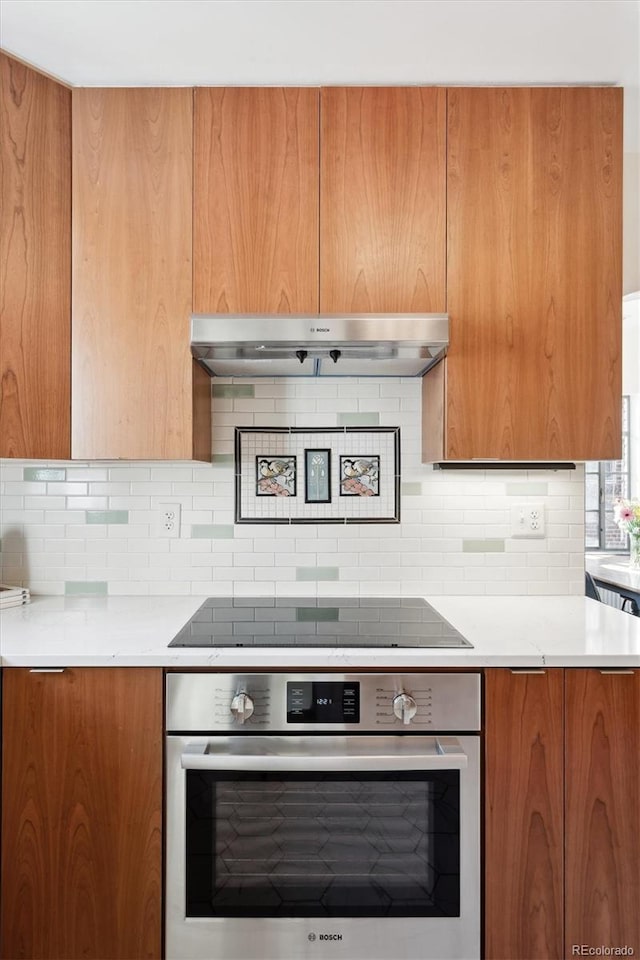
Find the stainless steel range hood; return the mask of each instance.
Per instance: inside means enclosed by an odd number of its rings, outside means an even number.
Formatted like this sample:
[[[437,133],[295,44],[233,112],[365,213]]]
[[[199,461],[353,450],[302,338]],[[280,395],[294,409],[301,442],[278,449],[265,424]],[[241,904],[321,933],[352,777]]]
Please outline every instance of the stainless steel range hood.
[[[448,316],[443,314],[329,315],[278,316],[220,315],[196,315],[191,318],[191,349],[194,356],[211,376],[232,377],[330,376],[419,377],[444,356],[448,343]]]

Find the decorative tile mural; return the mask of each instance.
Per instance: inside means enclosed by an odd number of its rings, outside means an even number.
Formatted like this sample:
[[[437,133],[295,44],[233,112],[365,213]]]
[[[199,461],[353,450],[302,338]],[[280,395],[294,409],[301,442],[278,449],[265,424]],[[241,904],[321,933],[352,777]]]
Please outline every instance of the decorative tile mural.
[[[336,428],[235,428],[235,519],[237,523],[398,523],[400,519],[400,429],[396,427],[346,427]]]

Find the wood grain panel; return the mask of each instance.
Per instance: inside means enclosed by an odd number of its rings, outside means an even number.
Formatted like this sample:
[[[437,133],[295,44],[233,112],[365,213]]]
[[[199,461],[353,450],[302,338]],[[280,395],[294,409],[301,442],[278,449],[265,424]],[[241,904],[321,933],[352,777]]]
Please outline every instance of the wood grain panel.
[[[619,457],[621,440],[621,233],[622,89],[607,88],[478,88],[448,90],[448,253],[447,276],[451,337],[448,359],[448,395],[447,456],[452,459],[487,457],[510,459],[603,459]]]
[[[629,675],[603,675],[599,670],[566,670],[566,829],[566,956],[572,956],[572,945],[631,947],[636,957],[640,952],[640,669]]]
[[[192,458],[192,366],[189,343],[189,319],[191,310],[192,90],[148,88],[144,89],[77,89],[73,91],[73,364],[72,454],[73,458],[186,459]]]
[[[444,460],[445,456],[446,412],[446,380],[447,360],[445,358],[429,371],[429,375],[422,379],[421,453],[423,462],[435,462]]]
[[[321,90],[321,230],[320,234],[321,312],[443,312],[446,308],[445,279],[445,195],[446,90],[433,88],[329,87]]]
[[[71,220],[71,93],[64,87],[0,52],[0,264],[0,456],[26,458],[68,458],[70,454]]]
[[[194,227],[194,312],[199,313],[318,313],[318,90],[310,88],[198,88],[195,93]]]
[[[74,960],[78,958],[100,960],[138,960],[161,957],[162,670],[156,669],[119,668],[66,669],[63,674],[33,674],[27,669],[4,669],[3,695],[2,921],[0,954],[8,960]]]
[[[486,755],[485,760],[485,957],[489,960],[540,960],[563,957],[563,670],[552,670],[538,674],[514,673],[510,670],[490,669],[485,676]]]
[[[212,423],[211,378],[194,359],[192,363],[193,403],[193,430],[192,455],[194,460],[210,461],[212,450]]]

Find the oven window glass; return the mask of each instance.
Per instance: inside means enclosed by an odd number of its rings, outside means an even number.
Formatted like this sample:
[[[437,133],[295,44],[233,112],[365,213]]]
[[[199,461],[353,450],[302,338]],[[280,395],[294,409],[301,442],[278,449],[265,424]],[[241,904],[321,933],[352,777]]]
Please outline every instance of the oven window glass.
[[[371,773],[230,773],[186,771],[186,916],[191,917],[301,917],[460,916],[460,778],[459,771]]]

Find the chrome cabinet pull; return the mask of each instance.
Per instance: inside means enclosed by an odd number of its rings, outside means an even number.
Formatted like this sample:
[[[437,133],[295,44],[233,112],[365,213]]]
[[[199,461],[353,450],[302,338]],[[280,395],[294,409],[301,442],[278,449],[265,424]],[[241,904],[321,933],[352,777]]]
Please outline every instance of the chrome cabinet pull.
[[[60,674],[64,672],[66,668],[32,668],[28,671],[33,674]]]
[[[631,669],[600,669],[600,675],[628,675],[632,676],[635,675],[635,670]]]

